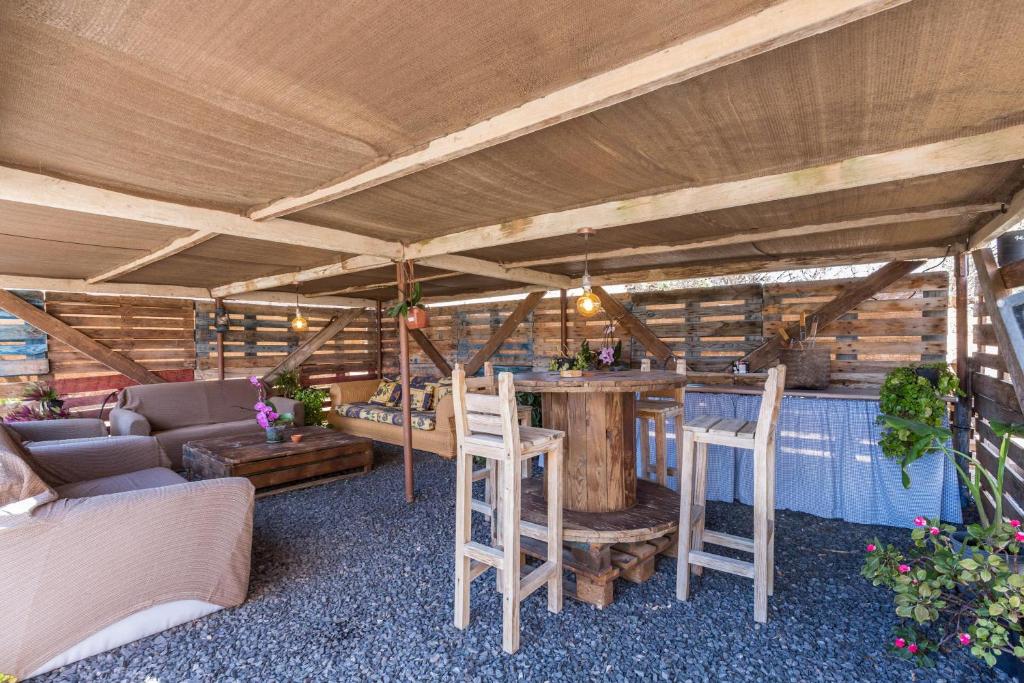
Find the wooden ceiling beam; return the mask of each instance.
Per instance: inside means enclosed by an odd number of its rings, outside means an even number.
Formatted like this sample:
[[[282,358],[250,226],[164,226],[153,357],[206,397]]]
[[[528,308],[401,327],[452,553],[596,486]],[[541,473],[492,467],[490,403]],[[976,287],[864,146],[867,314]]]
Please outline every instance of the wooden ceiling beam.
[[[509,268],[494,262],[460,255],[446,254],[417,259],[417,263],[434,268],[529,284],[538,285],[555,289],[567,288],[572,286],[572,280],[568,276],[523,268]]]
[[[402,258],[402,245],[398,242],[387,241],[342,230],[282,219],[260,222],[233,213],[144,198],[7,167],[0,167],[0,200],[58,209],[93,215],[106,216],[166,226],[346,253],[365,254],[390,258]]]
[[[405,257],[420,260],[424,257],[572,234],[582,227],[602,229],[773,201],[838,191],[1024,159],[1024,125],[1016,125],[992,132],[912,147],[859,156],[834,163],[764,176],[686,188],[628,199],[611,201],[484,226],[436,237],[411,244],[405,250]]]
[[[178,238],[165,246],[137,259],[128,262],[101,274],[89,278],[85,281],[91,284],[112,280],[131,273],[192,248],[217,236],[217,233],[209,231],[197,231],[189,235]]]
[[[328,264],[298,271],[262,277],[230,283],[211,288],[210,292],[216,299],[244,293],[269,289],[374,269],[391,265],[391,259],[374,256],[356,256],[340,262]]]
[[[398,283],[395,279],[391,281],[353,286],[337,289],[311,293],[307,294],[308,297],[313,298],[324,296],[339,295],[343,295],[381,289],[397,288]],[[445,279],[449,279],[463,275],[463,273],[453,272],[446,272],[437,274],[425,276],[418,276],[415,281],[421,283],[425,282]]]
[[[703,238],[681,242],[618,249],[590,253],[591,262],[614,258],[625,258],[655,254],[660,255],[733,245],[821,234],[852,229],[891,225],[999,211],[1004,207],[1002,203],[988,203],[940,208],[921,209],[838,221],[767,230],[752,230],[715,237]],[[581,261],[579,255],[559,255],[551,257],[502,263],[506,267],[530,267]]]
[[[1002,212],[972,234],[968,244],[969,249],[973,250],[984,246],[1004,232],[1024,221],[1024,188],[1016,193],[1008,205],[1002,207]]]
[[[336,180],[306,193],[282,198],[248,211],[249,218],[260,220],[277,217],[331,201],[470,154],[692,78],[797,41],[819,34],[902,4],[908,0],[785,0],[738,21],[705,33],[619,67],[583,80],[434,140],[408,153],[388,159],[379,165]]]

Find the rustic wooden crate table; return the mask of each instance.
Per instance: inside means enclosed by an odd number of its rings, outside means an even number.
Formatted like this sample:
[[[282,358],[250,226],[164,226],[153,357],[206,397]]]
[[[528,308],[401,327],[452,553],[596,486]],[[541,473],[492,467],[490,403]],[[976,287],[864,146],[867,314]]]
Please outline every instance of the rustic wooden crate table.
[[[368,473],[373,466],[373,449],[371,440],[320,427],[304,427],[285,430],[285,441],[281,443],[267,443],[264,434],[258,433],[220,437],[189,442],[184,446],[183,459],[190,480],[237,476],[248,478],[258,490],[294,483],[317,477],[361,470],[361,474]],[[290,435],[301,432],[303,439],[297,443],[290,441]]]
[[[656,483],[637,480],[635,432],[636,392],[681,390],[687,377],[676,372],[631,370],[614,372],[589,372],[580,377],[562,377],[556,371],[516,374],[516,390],[541,393],[544,427],[566,432],[563,461],[565,566],[575,574],[575,584],[568,586],[570,595],[603,608],[612,602],[616,577],[637,582],[650,578],[657,553],[670,552],[679,516],[678,493]],[[542,482],[527,479],[523,486],[523,518],[542,525],[546,519]],[[530,554],[536,552],[526,538],[523,549]]]

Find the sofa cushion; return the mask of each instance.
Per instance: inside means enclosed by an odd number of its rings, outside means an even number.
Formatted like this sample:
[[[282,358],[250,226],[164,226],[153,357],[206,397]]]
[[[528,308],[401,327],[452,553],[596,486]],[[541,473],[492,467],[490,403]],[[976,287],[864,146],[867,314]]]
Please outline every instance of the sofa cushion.
[[[29,464],[30,457],[21,444],[12,437],[6,429],[0,429],[0,517],[27,513],[39,506],[57,499],[58,494],[39,477]]]
[[[173,469],[179,470],[183,469],[182,458],[182,447],[188,441],[243,434],[256,433],[262,431],[253,417],[245,420],[202,425],[194,425],[161,432],[154,435],[157,440],[170,460]]]
[[[415,388],[410,388],[410,405],[412,410],[420,412],[429,411],[433,409],[433,400],[434,392],[433,387],[423,389]]]
[[[401,385],[396,381],[385,378],[381,380],[373,394],[369,399],[368,403],[384,406],[395,406],[401,399]]]
[[[182,427],[240,420],[255,417],[253,407],[258,397],[257,389],[244,379],[217,381],[173,382],[126,387],[118,396],[118,406],[138,413],[146,417],[154,431],[163,431]]]
[[[70,483],[57,487],[57,493],[64,499],[85,498],[116,493],[169,486],[187,482],[184,478],[169,469],[161,467],[155,467],[101,478]]]
[[[398,426],[403,424],[402,408],[377,405],[366,402],[358,403],[340,404],[335,411],[342,416]],[[413,428],[425,431],[435,430],[436,417],[434,412],[426,411],[413,411],[411,415]]]

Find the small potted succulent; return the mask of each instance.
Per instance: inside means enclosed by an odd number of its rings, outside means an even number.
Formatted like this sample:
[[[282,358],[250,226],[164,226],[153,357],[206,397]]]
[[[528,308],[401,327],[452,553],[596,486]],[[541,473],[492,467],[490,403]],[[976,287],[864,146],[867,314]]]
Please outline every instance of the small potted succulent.
[[[250,383],[258,389],[259,399],[253,407],[256,413],[256,421],[265,431],[267,443],[280,443],[284,441],[283,429],[294,423],[294,416],[290,413],[282,413],[276,409],[272,401],[268,397],[265,383],[258,377],[252,375],[249,379]]]
[[[421,283],[417,282],[411,288],[410,296],[406,299],[397,303],[388,309],[387,315],[393,317],[405,317],[407,329],[419,329],[426,328],[429,324],[429,316],[425,306],[421,303],[422,295]]]

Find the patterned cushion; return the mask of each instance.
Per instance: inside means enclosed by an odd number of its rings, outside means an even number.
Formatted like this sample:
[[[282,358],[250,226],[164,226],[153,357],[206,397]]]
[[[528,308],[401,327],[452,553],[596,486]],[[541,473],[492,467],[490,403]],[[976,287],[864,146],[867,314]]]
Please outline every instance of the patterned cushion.
[[[421,412],[433,410],[433,402],[434,390],[431,385],[426,388],[410,388],[410,404],[412,411],[417,411]]]
[[[428,385],[433,389],[433,404],[435,408],[442,399],[452,394],[452,386],[450,382],[445,384],[443,380],[440,382],[433,382]]]
[[[400,408],[367,403],[340,404],[336,409],[337,413],[343,416],[399,426],[403,425],[402,412]],[[413,428],[425,431],[433,430],[436,424],[435,413],[427,411],[413,411],[411,415]]]
[[[392,406],[397,404],[401,399],[401,385],[396,381],[383,377],[374,393],[369,399],[369,403],[385,406]]]

